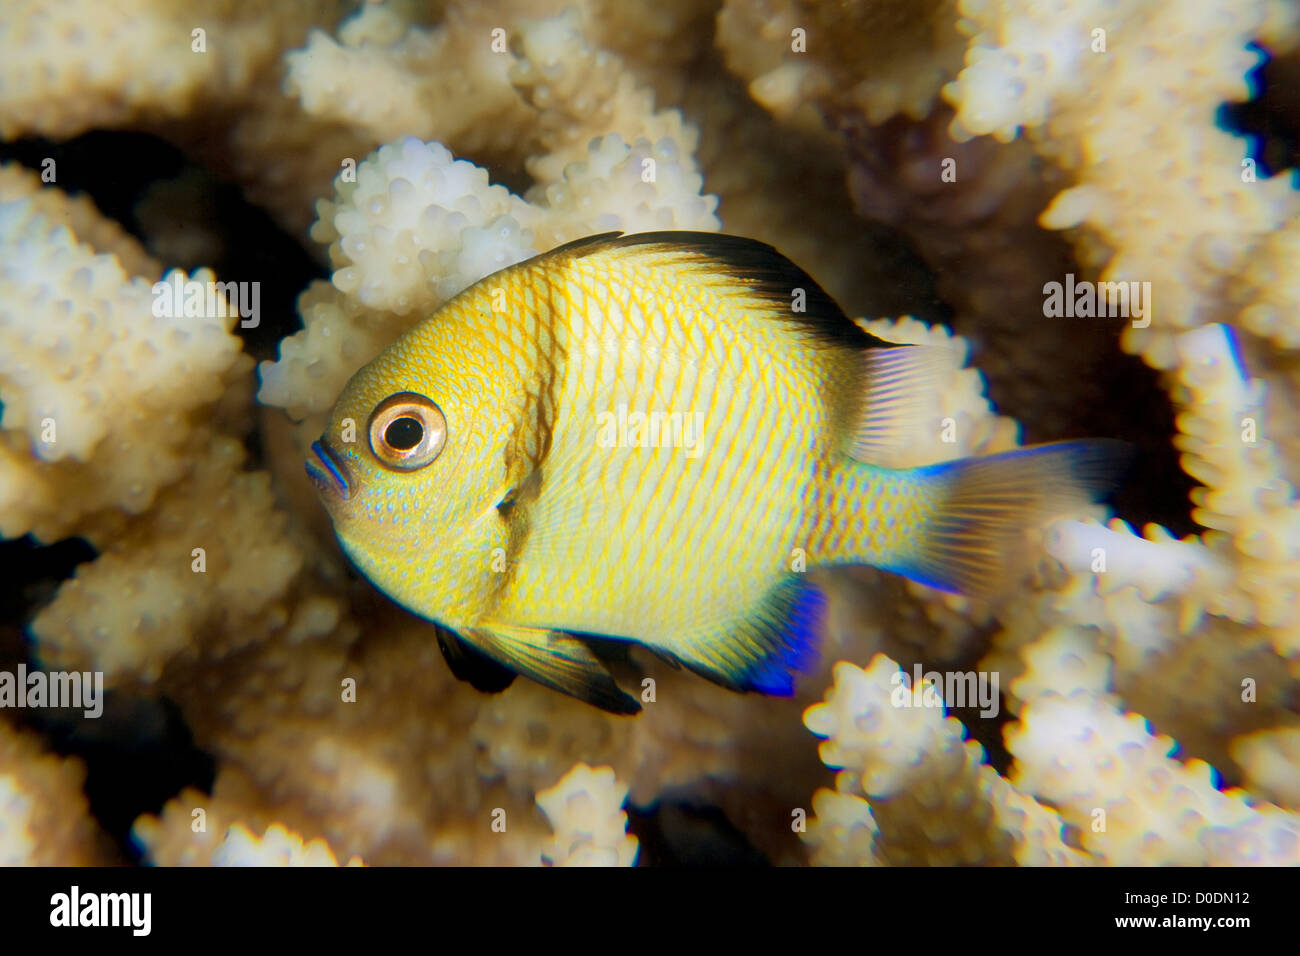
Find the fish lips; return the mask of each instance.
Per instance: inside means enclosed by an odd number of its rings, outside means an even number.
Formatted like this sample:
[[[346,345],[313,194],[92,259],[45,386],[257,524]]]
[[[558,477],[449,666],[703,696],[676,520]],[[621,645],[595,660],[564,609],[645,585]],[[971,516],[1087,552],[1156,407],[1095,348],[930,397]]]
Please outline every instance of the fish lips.
[[[352,494],[353,488],[346,464],[322,440],[312,442],[311,449],[316,457],[306,459],[305,466],[308,475],[321,493],[335,495],[344,500],[348,500]]]

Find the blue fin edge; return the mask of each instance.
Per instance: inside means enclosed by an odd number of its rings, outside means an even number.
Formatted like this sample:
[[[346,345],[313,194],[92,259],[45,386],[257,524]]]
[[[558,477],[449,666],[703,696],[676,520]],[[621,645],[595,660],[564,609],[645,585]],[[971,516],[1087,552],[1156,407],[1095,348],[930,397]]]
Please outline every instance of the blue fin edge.
[[[743,689],[775,696],[791,696],[794,692],[794,674],[808,671],[818,658],[817,647],[826,601],[820,588],[806,580],[792,579],[777,585],[763,601],[751,626],[766,637],[771,651],[733,677]]]

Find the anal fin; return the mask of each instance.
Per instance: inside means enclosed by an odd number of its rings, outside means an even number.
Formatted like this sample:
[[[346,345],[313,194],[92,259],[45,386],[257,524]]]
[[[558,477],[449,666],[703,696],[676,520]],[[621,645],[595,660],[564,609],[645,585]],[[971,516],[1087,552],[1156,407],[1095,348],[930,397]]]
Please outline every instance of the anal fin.
[[[582,640],[561,631],[505,624],[494,622],[466,630],[464,635],[484,654],[537,682],[615,714],[635,714],[641,710],[640,703],[620,689],[610,673]]]
[[[775,696],[789,696],[794,693],[794,673],[807,670],[816,656],[816,647],[825,600],[819,588],[801,576],[794,575],[777,583],[742,620],[701,633],[677,637],[673,642],[672,653],[683,665],[707,679],[738,692],[754,691]]]

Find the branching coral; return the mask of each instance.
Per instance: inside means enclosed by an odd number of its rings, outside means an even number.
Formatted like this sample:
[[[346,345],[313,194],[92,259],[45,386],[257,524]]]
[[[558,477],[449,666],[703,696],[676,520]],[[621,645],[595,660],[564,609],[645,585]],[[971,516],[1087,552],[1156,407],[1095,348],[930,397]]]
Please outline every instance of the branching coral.
[[[432,140],[508,172],[520,170],[526,159],[553,166],[549,173],[532,169],[540,184],[560,181],[564,164],[585,158],[589,139],[615,133],[630,142],[676,138],[680,123],[670,111],[650,126],[651,91],[680,90],[681,78],[672,68],[692,57],[709,35],[699,22],[708,10],[693,0],[617,0],[506,0],[493,4],[458,3],[432,9],[403,1],[365,3],[330,36],[330,18],[324,16],[303,47],[285,54],[282,89],[268,89],[264,82],[232,130],[231,167],[256,200],[264,203],[295,229],[306,225],[311,204],[340,169],[381,145],[408,137]],[[549,160],[538,142],[567,137],[568,149]],[[687,155],[694,145],[686,141],[679,150]]]
[[[66,226],[71,234],[98,252],[115,255],[126,275],[157,279],[163,271],[161,264],[147,254],[133,238],[117,223],[103,216],[88,197],[69,195],[58,189],[45,188],[40,175],[11,163],[0,164],[0,201],[5,203],[27,198],[32,199],[32,209],[44,217],[52,225]]]
[[[541,178],[558,179],[564,164],[581,156],[589,139],[610,132],[656,139],[678,133],[668,115],[656,136],[646,132],[630,135],[624,122],[642,123],[650,114],[648,82],[665,85],[668,68],[689,57],[698,43],[681,42],[701,15],[700,5],[687,0],[664,3],[555,0],[507,0],[503,3],[450,5],[439,22],[426,22],[427,12],[408,2],[367,3],[341,26],[336,37],[314,29],[304,47],[286,55],[286,88],[311,118],[349,126],[374,144],[410,136],[438,140],[457,151],[508,163],[530,157],[554,167],[549,175],[533,170]],[[540,150],[532,140],[561,136],[571,144],[567,152],[552,141]],[[550,115],[556,109],[567,111],[561,118]]]
[[[1150,735],[1142,718],[1120,713],[1110,698],[1081,689],[1067,698],[1048,691],[1023,708],[1020,722],[1008,729],[1007,744],[1018,764],[1008,780],[983,763],[980,745],[964,740],[958,722],[942,716],[938,692],[916,687],[882,655],[866,671],[841,663],[825,702],[809,709],[804,719],[812,731],[829,739],[820,748],[827,765],[841,769],[835,791],[818,791],[805,840],[812,846],[814,863],[926,863],[1115,864],[1300,864],[1300,818],[1275,807],[1254,808],[1237,792],[1220,792],[1207,763],[1171,760],[1172,740]],[[1079,846],[1065,842],[1066,826],[1079,835]],[[1059,813],[1036,801],[1049,800]]]
[[[959,67],[964,44],[956,26],[956,0],[857,0],[833,5],[797,0],[727,0],[719,17],[719,43],[731,69],[750,81],[751,95],[778,115],[791,114],[803,104],[831,99],[862,111],[871,123],[879,123],[902,111],[919,120],[928,115],[949,72]]]
[[[227,823],[223,814],[235,810],[229,806],[214,807],[210,797],[188,789],[166,805],[161,815],[141,817],[135,827],[135,838],[155,865],[178,866],[338,866],[336,856],[323,839],[306,840],[277,822],[259,829],[260,837],[243,822]],[[352,857],[346,865],[362,865],[359,857]]]
[[[228,830],[222,842],[213,853],[211,863],[215,866],[318,866],[329,867],[338,865],[334,855],[324,841],[318,839],[305,843],[298,835],[291,833],[279,825],[271,825],[260,838],[241,825],[236,824]],[[360,865],[359,858],[354,857],[347,865]]]
[[[1175,364],[1174,338],[1180,330],[1232,318],[1236,307],[1223,288],[1230,277],[1244,273],[1259,244],[1274,245],[1267,235],[1300,212],[1300,205],[1286,176],[1266,181],[1247,173],[1244,141],[1217,128],[1215,113],[1223,101],[1248,99],[1245,75],[1260,59],[1246,47],[1258,37],[1285,46],[1295,41],[1294,8],[1266,1],[1209,3],[1192,19],[1178,2],[1066,3],[1040,5],[1010,0],[964,5],[963,11],[975,29],[965,69],[945,93],[958,106],[952,132],[960,139],[987,132],[1007,141],[1026,127],[1040,152],[1072,174],[1076,183],[1056,197],[1041,219],[1049,229],[1080,229],[1075,246],[1081,261],[1107,281],[1149,281],[1156,297],[1149,325],[1133,324],[1124,332],[1124,345],[1161,369]],[[1254,312],[1256,323],[1269,327],[1271,322],[1262,310]]]
[[[121,524],[110,508],[136,514],[148,507],[160,488],[180,478],[189,468],[189,458],[208,443],[202,423],[234,379],[249,369],[231,329],[237,317],[156,314],[151,278],[129,277],[116,255],[98,253],[80,242],[70,227],[90,227],[100,240],[125,249],[128,260],[139,266],[152,266],[144,250],[106,226],[96,227],[84,204],[45,215],[52,201],[29,195],[0,204],[0,388],[4,394],[4,416],[0,426],[0,531],[11,537],[29,532],[49,541],[81,529],[88,517],[106,531]],[[205,283],[216,277],[200,271],[192,278]]]
[[[0,721],[0,866],[82,866],[108,862],[105,841],[89,814],[88,802],[82,790],[85,772],[78,760],[61,758],[43,751],[36,737],[13,730],[6,722]]]
[[[835,791],[822,790],[813,796],[814,819],[810,821],[805,839],[813,847],[813,862],[910,865],[1005,864],[1079,864],[1086,858],[1062,840],[1063,822],[1053,811],[1018,793],[983,761],[982,747],[964,739],[960,723],[942,714],[941,699],[928,688],[915,687],[890,659],[879,654],[866,670],[840,662],[825,701],[807,710],[804,720],[813,732],[828,739],[819,748],[826,765],[839,770]]]
[[[208,650],[225,653],[261,639],[286,613],[277,604],[302,564],[302,556],[286,537],[283,516],[275,512],[267,474],[241,471],[243,447],[229,437],[208,435],[209,451],[195,453],[195,468],[188,478],[163,491],[143,516],[128,523],[107,540],[88,530],[86,535],[100,544],[103,554],[66,582],[55,599],[31,624],[50,666],[89,662],[113,681],[131,677],[148,682],[156,681],[166,663],[178,655],[193,656],[197,638],[206,637]]]
[[[1049,694],[1029,703],[1021,713],[1021,723],[1008,733],[1007,745],[1018,761],[1013,783],[1054,803],[1076,828],[1085,850],[1114,865],[1227,864],[1295,865],[1300,862],[1300,817],[1272,807],[1253,808],[1240,792],[1220,792],[1213,769],[1201,761],[1183,763],[1168,756],[1176,745],[1168,737],[1151,736],[1142,717],[1122,714],[1109,699],[1084,691],[1065,698]]]
[[[286,0],[268,18],[266,6],[253,0],[222,0],[185,6],[161,0],[129,0],[111,6],[79,0],[27,1],[9,4],[0,20],[0,45],[6,54],[0,67],[0,137],[36,134],[66,137],[91,128],[180,119],[193,111],[197,102],[230,100],[244,95],[259,73],[275,63],[286,45],[297,42],[311,23],[332,17],[331,4],[307,0]]]
[[[627,788],[618,784],[611,768],[594,770],[585,764],[578,764],[553,787],[537,794],[537,803],[556,831],[552,846],[543,858],[552,866],[629,866],[634,864],[638,847],[636,838],[626,833],[626,814],[621,808],[627,794]]]

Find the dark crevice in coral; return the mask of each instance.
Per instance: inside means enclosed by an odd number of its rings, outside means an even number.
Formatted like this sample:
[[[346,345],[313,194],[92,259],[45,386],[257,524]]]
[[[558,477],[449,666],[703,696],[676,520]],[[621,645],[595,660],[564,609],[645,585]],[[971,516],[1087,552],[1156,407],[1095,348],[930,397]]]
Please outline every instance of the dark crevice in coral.
[[[1220,109],[1218,122],[1223,129],[1246,137],[1249,144],[1249,155],[1257,164],[1256,174],[1259,179],[1269,178],[1284,170],[1300,168],[1300,53],[1293,53],[1286,56],[1266,59],[1247,76],[1252,95],[1248,101],[1240,103],[1226,103]]]
[[[25,711],[28,727],[43,734],[53,752],[82,759],[88,768],[85,789],[92,815],[116,845],[122,857],[134,863],[142,862],[142,853],[131,838],[131,826],[141,814],[160,812],[165,802],[187,786],[211,793],[215,775],[215,758],[198,749],[178,707],[170,700],[141,696],[122,691],[105,690],[102,716],[86,720],[81,712],[49,709]]]
[[[1190,492],[1197,484],[1182,468],[1171,437],[1176,433],[1174,409],[1160,383],[1159,374],[1136,357],[1116,350],[1111,360],[1094,369],[1098,385],[1106,396],[1105,405],[1080,407],[1079,434],[1103,435],[1127,441],[1137,453],[1110,500],[1117,515],[1139,530],[1149,522],[1159,523],[1179,538],[1203,530],[1191,518]]]
[[[492,184],[501,186],[518,196],[524,196],[535,183],[533,177],[521,166],[504,164],[488,158],[481,162],[476,157],[462,157],[472,161],[486,169],[489,175],[489,179]]]
[[[51,601],[63,580],[71,576],[78,565],[92,560],[98,556],[97,550],[82,538],[68,538],[49,545],[42,545],[31,534],[20,538],[0,541],[0,577],[5,582],[0,591],[0,627],[11,626],[24,630],[34,614]]]
[[[238,185],[223,181],[165,140],[145,133],[93,131],[64,142],[33,137],[0,144],[0,161],[13,160],[39,173],[46,158],[55,160],[56,187],[71,193],[86,193],[104,214],[118,222],[168,268],[211,267],[218,281],[259,281],[260,324],[251,328],[235,327],[248,353],[259,359],[273,359],[279,339],[299,329],[295,299],[312,279],[328,277],[326,272],[301,242],[282,230],[266,212],[248,203]],[[149,232],[141,221],[140,204],[153,188],[175,182],[185,191],[186,201],[169,204],[167,229],[182,242],[194,241],[198,249],[212,248],[216,253],[193,262],[175,262],[149,248]]]
[[[49,184],[71,194],[87,193],[105,216],[115,220],[143,243],[144,237],[139,230],[134,211],[137,202],[154,182],[178,176],[189,162],[178,149],[152,135],[131,132],[91,131],[66,141],[56,141],[38,137],[21,139],[0,143],[0,161],[15,161],[40,174],[46,159],[53,159],[55,181]]]
[[[717,807],[662,801],[650,807],[638,807],[628,804],[628,831],[637,837],[639,844],[638,866],[765,866],[770,864],[765,855],[751,845],[743,835]]]
[[[999,681],[996,713],[985,716],[983,707],[977,704],[965,707],[947,706],[946,714],[956,718],[963,724],[968,737],[979,742],[985,750],[987,763],[1003,776],[1009,775],[1013,759],[1006,747],[1004,729],[1014,718],[1007,702],[1008,687],[1002,682],[1006,675],[995,671]],[[983,633],[969,642],[966,655],[951,663],[944,662],[943,670],[948,672],[985,674],[980,664],[992,642],[995,631],[999,629],[999,625],[993,624],[983,628]]]
[[[139,814],[159,811],[166,800],[188,785],[210,791],[216,770],[213,758],[197,749],[178,709],[168,701],[160,701],[105,688],[103,713],[97,718],[86,718],[81,710],[7,708],[0,716],[16,726],[43,735],[49,748],[60,755],[80,757],[87,766],[86,792],[92,815],[114,841],[122,859],[140,862],[139,853],[130,840],[130,827]],[[82,538],[69,538],[44,547],[30,536],[0,542],[0,575],[6,583],[0,590],[0,671],[16,674],[19,663],[30,671],[40,666],[25,632],[35,614],[52,601],[60,584],[74,573],[78,566],[97,557],[97,551]]]

